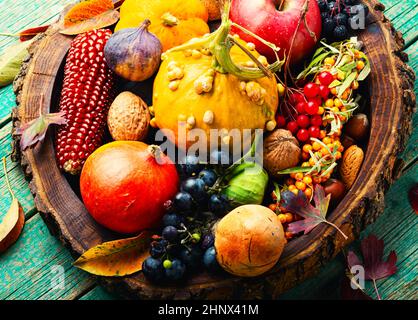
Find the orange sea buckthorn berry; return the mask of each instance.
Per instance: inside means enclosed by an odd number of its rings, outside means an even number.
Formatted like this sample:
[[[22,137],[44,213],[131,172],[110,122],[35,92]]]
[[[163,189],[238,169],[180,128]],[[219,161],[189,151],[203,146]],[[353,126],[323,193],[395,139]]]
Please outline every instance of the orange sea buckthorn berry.
[[[338,92],[336,88],[336,87],[332,88],[331,89],[331,94],[336,95],[338,94]]]
[[[320,133],[320,134],[319,138],[322,139],[326,137],[327,135],[326,131],[325,130],[321,130]]]
[[[303,147],[303,152],[308,153],[310,152],[308,151],[312,151],[313,147],[312,149],[312,145],[308,144],[305,144]]]
[[[357,67],[356,65],[357,70],[361,71],[362,70],[364,69],[365,65],[365,63],[361,60],[360,59],[357,63]]]
[[[295,178],[295,179],[299,181],[303,180],[303,175],[304,177],[303,173],[296,173]]]
[[[353,90],[357,90],[359,87],[359,83],[356,79],[355,82],[354,80],[351,86],[351,87]]]
[[[346,122],[347,118],[345,116],[341,115],[339,117],[341,121],[342,122]]]
[[[325,59],[324,62],[325,65],[334,66],[336,61],[335,60],[333,57],[329,57]]]
[[[277,204],[270,204],[269,206],[270,207],[268,208],[274,212],[276,212],[277,208]]]
[[[316,141],[314,141],[312,145],[313,150],[316,151],[320,150],[322,147],[320,143]]]
[[[345,92],[341,95],[341,99],[345,101],[347,101],[349,97],[349,93]]]
[[[337,151],[335,155],[335,157],[338,161],[339,160],[342,158],[342,153],[339,151]]]
[[[337,79],[341,81],[345,79],[346,77],[346,76],[345,72],[339,70],[337,74]]]
[[[304,162],[304,164],[303,162],[301,166],[304,167],[310,167],[310,166],[309,162]]]
[[[286,223],[291,223],[294,219],[293,214],[289,213],[285,213],[286,221]]]
[[[306,161],[307,160],[310,158],[310,154],[305,152],[302,152],[302,159]]]
[[[322,142],[327,145],[331,143],[332,143],[332,141],[330,137],[326,137],[322,139]]]
[[[306,188],[306,184],[304,182],[298,181],[295,183],[296,188],[299,190],[304,191]]]
[[[314,159],[312,158],[309,159],[309,164],[310,166],[314,166],[316,164]]]
[[[303,178],[303,182],[307,185],[311,185],[313,181],[311,177],[310,176],[306,176]]]
[[[290,191],[297,196],[299,194],[299,190],[297,189]]]
[[[318,109],[318,113],[316,114],[320,115],[323,115],[325,113],[325,109],[323,107],[319,107]]]
[[[329,154],[328,150],[326,148],[322,148],[321,151],[321,153],[325,156]]]
[[[310,198],[312,195],[312,189],[311,188],[307,188],[304,192],[307,198]]]
[[[343,106],[343,104],[341,100],[337,98],[334,100],[334,106],[338,108],[344,107]]]
[[[294,185],[289,185],[288,188],[289,191],[294,192],[292,191],[297,190],[296,186]]]
[[[279,221],[283,224],[285,224],[287,219],[286,220],[286,215],[284,214],[279,214],[278,217]]]
[[[314,179],[313,180],[314,184],[318,184],[321,183],[321,177],[316,176],[312,178]]]
[[[291,173],[290,176],[292,179],[296,179],[295,178],[296,173]]]
[[[327,99],[325,103],[325,106],[329,108],[332,108],[334,105],[334,100],[332,99]]]

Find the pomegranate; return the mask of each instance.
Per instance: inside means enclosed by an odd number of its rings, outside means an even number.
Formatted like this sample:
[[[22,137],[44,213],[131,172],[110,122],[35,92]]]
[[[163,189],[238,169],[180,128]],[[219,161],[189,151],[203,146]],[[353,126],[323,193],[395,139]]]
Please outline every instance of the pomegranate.
[[[174,197],[178,190],[179,178],[175,166],[167,156],[163,154],[158,146],[150,146],[144,143],[135,141],[117,141],[105,145],[96,150],[87,160],[81,173],[80,186],[82,198],[87,209],[94,219],[100,224],[109,229],[120,233],[129,234],[158,226],[164,213],[164,203]]]

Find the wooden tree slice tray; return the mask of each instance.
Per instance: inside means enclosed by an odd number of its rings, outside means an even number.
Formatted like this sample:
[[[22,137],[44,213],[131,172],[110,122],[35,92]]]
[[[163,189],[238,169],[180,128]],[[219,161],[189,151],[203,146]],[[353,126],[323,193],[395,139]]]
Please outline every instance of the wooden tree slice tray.
[[[245,299],[274,298],[304,280],[314,275],[347,244],[357,238],[362,230],[384,211],[384,193],[397,177],[402,164],[396,159],[404,147],[411,131],[411,118],[415,106],[414,83],[415,75],[411,68],[406,65],[407,55],[402,51],[404,43],[401,34],[397,33],[383,14],[384,6],[374,0],[368,1],[371,22],[360,36],[371,62],[372,71],[368,82],[371,128],[370,138],[361,172],[350,192],[328,218],[350,237],[346,242],[335,229],[322,224],[308,235],[302,236],[288,243],[278,265],[262,277],[247,279],[229,276],[215,277],[203,272],[193,277],[184,285],[177,287],[157,287],[146,282],[141,272],[125,278],[99,278],[102,284],[128,298],[167,299],[188,299],[192,298],[215,299],[241,298]],[[91,218],[79,197],[71,186],[71,179],[61,173],[56,163],[53,142],[54,131],[49,130],[46,140],[31,150],[19,152],[19,137],[15,135],[15,158],[21,162],[35,198],[36,206],[51,230],[70,250],[76,258],[91,246],[119,237],[99,226]],[[63,66],[72,38],[59,33],[56,27],[51,27],[46,33],[38,38],[30,50],[30,54],[14,84],[18,105],[13,114],[15,129],[39,116],[39,111],[46,113],[57,109],[63,74]]]

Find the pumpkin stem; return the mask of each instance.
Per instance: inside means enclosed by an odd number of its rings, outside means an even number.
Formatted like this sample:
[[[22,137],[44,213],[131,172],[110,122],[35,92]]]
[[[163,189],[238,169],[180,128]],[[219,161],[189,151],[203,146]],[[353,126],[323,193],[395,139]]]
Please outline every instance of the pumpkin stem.
[[[179,24],[179,21],[175,16],[168,12],[165,12],[161,17],[162,21],[163,19],[163,24],[166,26],[171,27],[175,26]]]

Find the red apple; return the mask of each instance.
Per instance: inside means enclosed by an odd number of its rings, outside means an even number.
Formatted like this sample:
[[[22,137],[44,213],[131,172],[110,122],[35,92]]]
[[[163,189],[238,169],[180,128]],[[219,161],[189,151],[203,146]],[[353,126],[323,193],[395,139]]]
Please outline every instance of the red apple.
[[[299,62],[310,53],[320,38],[322,26],[320,11],[316,0],[233,0],[231,7],[230,17],[232,21],[254,33],[265,40],[274,44],[281,49],[279,54],[282,59],[285,52],[287,57],[288,56],[294,34],[296,34],[291,55],[291,62],[295,63]],[[275,61],[275,57],[274,53],[271,49],[247,34],[236,28],[232,28],[232,32],[237,34],[244,40],[255,44],[258,52],[266,56],[271,62]],[[306,3],[308,3],[308,10],[306,13],[306,25],[303,20],[300,22]],[[316,36],[315,38],[310,34],[309,29]],[[309,30],[305,27],[308,26]]]

